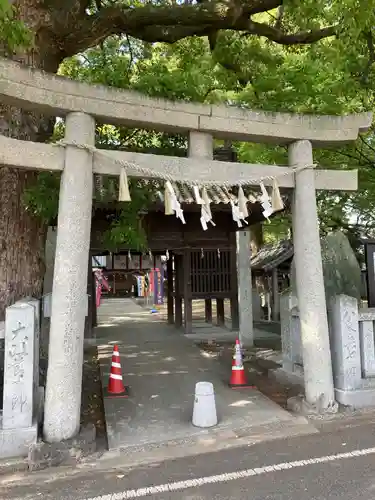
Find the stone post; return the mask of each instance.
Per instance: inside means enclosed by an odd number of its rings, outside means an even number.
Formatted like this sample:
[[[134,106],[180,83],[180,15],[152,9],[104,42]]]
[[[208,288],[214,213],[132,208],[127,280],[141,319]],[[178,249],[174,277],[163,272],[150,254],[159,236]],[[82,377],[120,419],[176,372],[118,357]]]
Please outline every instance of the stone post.
[[[84,328],[87,300],[87,262],[89,253],[92,207],[93,173],[92,169],[93,161],[92,154],[86,150],[71,146],[66,146],[65,165],[60,184],[58,227],[54,273],[48,366],[45,403],[44,436],[47,442],[56,442],[70,438],[79,432],[80,425],[80,414],[84,333]],[[95,146],[95,123],[92,117],[84,113],[77,112],[67,115],[65,138],[69,141]]]
[[[334,408],[334,391],[325,294],[316,203],[315,180],[314,169],[308,168],[295,173],[295,184],[293,214],[293,236],[296,273],[296,283],[301,326],[301,336],[304,372],[306,402],[320,411],[328,410]],[[312,165],[313,161],[311,142],[305,140],[293,142],[289,147],[289,162],[291,167],[305,166]]]
[[[35,378],[35,338],[37,327],[37,313],[33,302],[19,301],[6,309],[4,378],[3,397],[3,414],[2,425],[3,429],[19,429],[32,427],[33,421],[34,397],[36,393],[34,382]]]
[[[189,139],[188,156],[192,158],[202,158],[212,160],[213,158],[213,138],[211,134],[200,132],[191,131],[189,134]]]
[[[375,342],[374,331],[375,311],[372,309],[362,309],[359,314],[359,333],[361,353],[362,374],[364,378],[375,377]]]
[[[302,367],[303,362],[301,354],[301,339],[299,315],[297,307],[297,299],[291,293],[287,292],[280,295],[280,312],[281,334],[282,353],[283,365],[284,370],[292,373],[295,371],[296,365],[300,365]]]
[[[330,304],[332,345],[334,348],[332,354],[334,381],[335,391],[337,397],[339,391],[343,393],[361,388],[361,359],[359,331],[358,310],[358,304],[356,298],[343,295],[333,297]],[[338,400],[346,404],[342,400],[343,394],[339,394]]]
[[[248,347],[253,346],[254,342],[253,325],[252,294],[251,261],[250,230],[241,230],[237,232],[237,265],[238,285],[239,307],[239,336],[241,344]]]
[[[41,305],[39,300],[34,298],[26,298],[25,300],[27,304],[34,307],[35,313],[34,341],[33,372],[33,400],[34,408],[33,413],[36,417],[40,417],[39,413],[41,408],[42,402],[40,399],[41,394],[40,393],[39,383],[40,375],[39,369],[40,367],[40,348],[41,326]]]

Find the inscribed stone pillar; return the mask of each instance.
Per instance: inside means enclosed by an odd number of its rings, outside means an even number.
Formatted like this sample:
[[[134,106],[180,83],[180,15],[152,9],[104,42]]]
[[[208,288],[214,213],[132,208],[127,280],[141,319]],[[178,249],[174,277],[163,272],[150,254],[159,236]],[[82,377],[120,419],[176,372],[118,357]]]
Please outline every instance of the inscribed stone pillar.
[[[19,429],[31,427],[33,418],[33,401],[35,393],[34,380],[34,359],[35,353],[34,348],[35,336],[37,325],[37,315],[33,302],[19,301],[6,309],[5,332],[5,349],[4,372],[3,403],[3,416],[2,425],[3,429]]]
[[[358,313],[358,302],[355,298],[344,295],[338,295],[332,299],[330,305],[332,345],[334,348],[332,352],[334,383],[335,389],[346,391],[352,391],[358,389],[361,385],[361,360],[359,330]]]
[[[283,368],[287,371],[293,372],[296,365],[302,365],[303,361],[301,355],[301,339],[299,315],[296,305],[297,305],[297,299],[291,293],[287,292],[280,295],[280,312],[281,334],[281,338],[283,362]]]
[[[40,374],[39,370],[40,354],[40,339],[41,329],[40,306],[40,300],[33,298],[26,298],[24,301],[29,305],[34,307],[35,314],[34,333],[33,348],[34,346],[33,365],[33,393],[34,415],[37,415],[37,411],[39,407],[40,403],[39,398],[39,384]]]
[[[237,232],[237,263],[238,285],[239,307],[239,336],[241,344],[245,346],[253,346],[254,342],[253,325],[252,296],[251,262],[250,230],[241,230]]]
[[[317,213],[314,169],[308,168],[296,172],[293,213],[293,237],[296,273],[296,284],[301,326],[301,336],[304,372],[305,390],[305,395],[307,403],[323,411],[331,408],[334,403],[334,395],[332,369],[325,294]],[[289,162],[291,167],[308,166],[313,164],[312,147],[311,143],[305,139],[294,143],[289,146]]]
[[[87,308],[87,279],[92,207],[93,174],[92,170],[93,160],[90,151],[67,145],[65,155],[65,166],[61,176],[56,252],[54,272],[48,367],[45,404],[44,437],[49,442],[56,442],[70,438],[79,431],[80,417],[84,330],[85,316]],[[95,146],[95,122],[91,116],[78,112],[67,115],[65,141]]]
[[[375,311],[372,309],[362,309],[359,314],[359,333],[361,353],[361,358],[362,374],[364,378],[375,377],[375,344],[374,329]]]

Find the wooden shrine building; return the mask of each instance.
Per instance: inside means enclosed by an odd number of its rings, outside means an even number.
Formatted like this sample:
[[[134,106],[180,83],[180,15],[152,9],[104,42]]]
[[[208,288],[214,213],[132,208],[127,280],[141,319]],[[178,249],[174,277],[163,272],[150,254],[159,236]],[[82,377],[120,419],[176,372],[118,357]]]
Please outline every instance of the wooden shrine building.
[[[167,262],[167,296],[168,322],[184,329],[185,333],[192,333],[192,300],[205,300],[205,318],[207,322],[212,322],[212,301],[216,301],[217,319],[218,325],[224,325],[224,300],[229,299],[231,308],[232,329],[237,330],[239,326],[236,232],[239,228],[233,219],[230,201],[237,202],[237,188],[228,191],[215,186],[207,190],[212,203],[210,207],[215,225],[208,224],[208,229],[204,231],[200,221],[201,207],[195,203],[194,193],[189,187],[173,184],[183,209],[186,225],[174,215],[165,215],[164,199],[160,192],[160,200],[151,206],[142,217],[142,223],[147,235],[148,246],[153,255],[169,255]],[[102,243],[102,235],[108,228],[115,215],[114,209],[109,206],[105,208],[96,209],[92,222],[91,251],[93,255],[103,255],[107,252]],[[246,196],[250,198],[248,205],[247,227],[264,219],[262,207],[256,197],[245,190]],[[133,249],[122,246],[117,249],[118,254],[136,253]],[[232,162],[233,152],[229,151]]]

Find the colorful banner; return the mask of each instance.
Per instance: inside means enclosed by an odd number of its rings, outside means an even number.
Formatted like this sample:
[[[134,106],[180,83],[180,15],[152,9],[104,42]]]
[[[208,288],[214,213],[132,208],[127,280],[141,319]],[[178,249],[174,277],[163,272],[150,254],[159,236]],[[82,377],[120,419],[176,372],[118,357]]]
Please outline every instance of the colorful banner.
[[[164,270],[162,266],[161,269],[157,268],[152,269],[150,276],[150,286],[152,282],[151,292],[154,300],[154,305],[162,305],[164,302],[164,288],[163,284],[164,280]]]
[[[94,272],[95,279],[96,283],[96,307],[99,307],[101,302],[102,291],[103,287],[108,293],[110,290],[110,288],[107,277],[104,275],[102,270],[97,268]]]
[[[158,305],[158,284],[159,286],[158,279],[158,269],[152,269],[154,287],[153,292],[153,299],[154,305]]]
[[[161,305],[164,303],[164,268],[162,264],[161,267],[158,273],[158,304]]]
[[[145,283],[144,276],[138,276],[136,277],[137,281],[137,286],[138,296],[140,297],[144,297],[145,295]]]
[[[97,280],[96,285],[96,307],[98,308],[100,306],[101,300],[102,286]]]
[[[152,269],[149,273],[149,295],[150,297],[154,297],[154,290],[155,286],[154,279],[154,273]]]

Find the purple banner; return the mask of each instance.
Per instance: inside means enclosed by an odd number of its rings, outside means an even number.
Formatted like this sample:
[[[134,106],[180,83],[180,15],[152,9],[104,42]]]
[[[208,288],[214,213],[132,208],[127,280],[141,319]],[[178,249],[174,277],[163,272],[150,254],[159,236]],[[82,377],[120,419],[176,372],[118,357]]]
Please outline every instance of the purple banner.
[[[158,290],[159,288],[159,281],[158,277],[159,273],[159,269],[153,269],[153,274],[154,290],[154,305],[158,305],[159,304],[158,300],[159,294]]]
[[[157,305],[162,305],[164,302],[164,288],[163,284],[164,282],[164,269],[162,266],[159,270],[159,268],[155,268],[152,270],[153,278],[153,282],[154,286],[153,290],[154,304]]]

